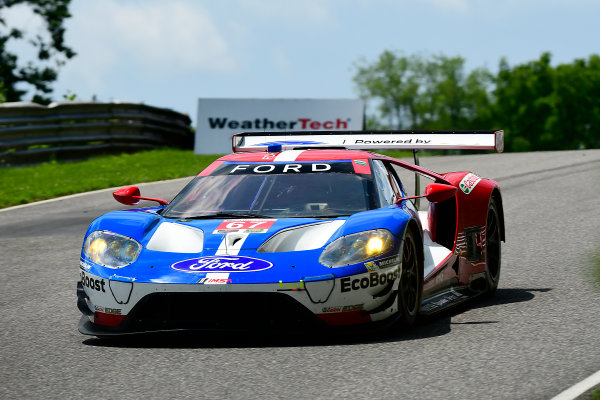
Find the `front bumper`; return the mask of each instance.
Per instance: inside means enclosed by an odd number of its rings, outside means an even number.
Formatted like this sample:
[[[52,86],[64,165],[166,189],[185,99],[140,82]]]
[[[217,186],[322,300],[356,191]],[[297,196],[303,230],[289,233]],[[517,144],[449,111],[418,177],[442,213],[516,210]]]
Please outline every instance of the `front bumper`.
[[[164,292],[149,294],[143,297],[123,319],[117,326],[110,327],[92,323],[84,314],[79,324],[79,331],[84,334],[95,335],[105,335],[150,332],[185,330],[223,331],[244,330],[292,331],[311,330],[325,327],[325,323],[296,300],[282,293],[215,293]]]
[[[188,284],[139,282],[131,280],[115,280],[113,276],[106,278],[82,270],[77,292],[77,306],[83,314],[78,330],[83,334],[99,336],[119,335],[135,333],[186,330],[223,331],[298,331],[366,324],[389,319],[397,314],[397,303],[396,298],[401,268],[397,266],[377,271],[354,275],[348,277],[301,281],[258,284]]]

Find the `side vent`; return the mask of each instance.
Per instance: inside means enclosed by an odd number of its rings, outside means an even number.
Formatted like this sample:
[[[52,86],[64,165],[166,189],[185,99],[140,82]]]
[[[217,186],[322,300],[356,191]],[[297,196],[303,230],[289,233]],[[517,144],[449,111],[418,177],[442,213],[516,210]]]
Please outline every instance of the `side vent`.
[[[476,262],[482,260],[483,256],[483,227],[472,227],[470,228],[466,228],[465,231],[467,250],[467,262]]]

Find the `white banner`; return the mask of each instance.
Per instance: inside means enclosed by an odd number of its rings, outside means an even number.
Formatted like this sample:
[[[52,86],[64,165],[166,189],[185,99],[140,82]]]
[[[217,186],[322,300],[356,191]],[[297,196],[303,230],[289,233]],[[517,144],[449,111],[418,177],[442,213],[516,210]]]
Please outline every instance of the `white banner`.
[[[495,150],[499,152],[503,152],[503,131],[493,131],[459,131],[455,132],[443,131],[398,131],[380,132],[376,131],[352,132],[336,132],[324,135],[317,133],[304,134],[297,132],[293,132],[288,135],[280,133],[274,133],[267,135],[258,134],[242,135],[236,136],[233,145],[236,151],[267,151],[269,146],[280,145],[283,150],[306,147],[318,148],[323,147],[340,147],[350,149],[362,149],[366,150],[385,149],[486,149]]]
[[[197,126],[196,130],[194,152],[198,154],[223,154],[231,152],[231,135],[241,132],[298,131],[316,131],[363,130],[364,101],[356,99],[233,99],[199,98],[198,105]]]

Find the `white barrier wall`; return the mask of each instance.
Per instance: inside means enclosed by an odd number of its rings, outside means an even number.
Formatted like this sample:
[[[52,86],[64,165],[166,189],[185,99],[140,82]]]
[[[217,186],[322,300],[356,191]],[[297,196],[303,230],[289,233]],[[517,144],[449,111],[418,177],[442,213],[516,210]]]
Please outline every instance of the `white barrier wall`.
[[[356,99],[234,99],[200,98],[198,102],[198,111],[194,150],[195,154],[222,154],[231,152],[231,136],[237,132],[296,131],[341,130],[363,130],[364,101]]]

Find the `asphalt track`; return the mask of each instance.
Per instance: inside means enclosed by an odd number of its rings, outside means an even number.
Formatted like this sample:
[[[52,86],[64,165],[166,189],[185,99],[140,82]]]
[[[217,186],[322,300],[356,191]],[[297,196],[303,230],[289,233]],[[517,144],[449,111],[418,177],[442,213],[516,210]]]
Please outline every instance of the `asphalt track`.
[[[600,250],[600,150],[587,151],[481,155],[423,158],[421,164],[438,172],[467,170],[499,180],[504,198],[507,238],[503,248],[500,288],[494,298],[479,300],[436,317],[422,320],[412,330],[333,338],[236,334],[161,335],[118,342],[106,341],[80,335],[76,328],[80,315],[74,304],[80,248],[87,225],[99,214],[120,208],[107,190],[0,212],[0,398],[215,398],[238,399],[263,398],[318,399],[342,398],[365,399],[549,399],[600,369],[600,285],[591,281],[591,255]],[[144,196],[171,198],[186,181],[141,185]]]

